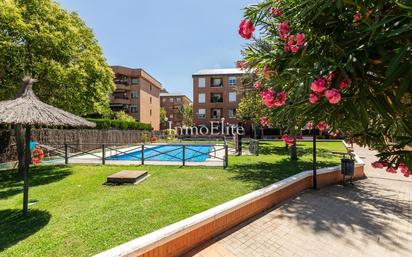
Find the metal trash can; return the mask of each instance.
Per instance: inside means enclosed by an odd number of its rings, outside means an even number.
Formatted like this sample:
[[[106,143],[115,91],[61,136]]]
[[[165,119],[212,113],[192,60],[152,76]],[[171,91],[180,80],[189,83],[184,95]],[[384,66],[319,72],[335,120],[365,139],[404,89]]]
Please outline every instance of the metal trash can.
[[[341,159],[341,174],[345,176],[354,176],[355,164],[355,162],[353,158],[351,158],[349,159],[344,157],[344,158]]]

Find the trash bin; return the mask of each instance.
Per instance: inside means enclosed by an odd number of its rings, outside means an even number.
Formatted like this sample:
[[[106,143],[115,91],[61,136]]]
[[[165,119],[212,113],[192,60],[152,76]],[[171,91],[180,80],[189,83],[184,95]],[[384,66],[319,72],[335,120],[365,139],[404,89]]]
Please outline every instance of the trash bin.
[[[349,159],[344,156],[341,160],[341,174],[345,176],[354,176],[355,165],[355,161],[352,156],[351,154]]]

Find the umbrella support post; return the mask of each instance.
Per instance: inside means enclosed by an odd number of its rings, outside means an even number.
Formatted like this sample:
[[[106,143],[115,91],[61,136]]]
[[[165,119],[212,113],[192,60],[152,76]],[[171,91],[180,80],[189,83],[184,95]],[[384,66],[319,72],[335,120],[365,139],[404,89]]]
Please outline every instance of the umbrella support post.
[[[29,170],[31,154],[30,153],[30,127],[26,127],[25,136],[25,144],[24,159],[25,165],[22,166],[24,167],[23,174],[24,181],[23,194],[23,212],[24,216],[27,216],[28,212],[28,201],[29,181],[29,173],[28,175]]]

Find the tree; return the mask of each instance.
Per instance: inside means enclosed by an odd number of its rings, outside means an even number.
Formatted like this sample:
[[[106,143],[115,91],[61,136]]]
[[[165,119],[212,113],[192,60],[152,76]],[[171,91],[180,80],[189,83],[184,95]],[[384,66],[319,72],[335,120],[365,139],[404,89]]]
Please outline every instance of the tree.
[[[129,122],[136,122],[135,118],[134,118],[128,114],[123,111],[118,111],[120,112],[116,112],[114,113],[114,117],[117,121],[118,120]]]
[[[243,50],[245,63],[250,73],[255,73],[261,84],[259,88],[263,103],[271,110],[283,109],[291,111],[298,122],[309,121],[316,123],[325,122],[362,145],[367,145],[378,150],[381,161],[391,168],[397,168],[406,164],[412,168],[412,155],[409,149],[412,144],[412,94],[412,50],[410,46],[412,39],[412,19],[409,7],[401,4],[407,1],[381,1],[365,0],[359,1],[339,0],[335,1],[323,0],[311,0],[303,2],[299,0],[275,1],[267,1],[245,8],[245,18],[239,26],[239,34],[246,39],[252,39],[251,43]],[[255,27],[260,29],[255,33]]]
[[[56,3],[50,0],[1,0],[0,8],[0,99],[8,99],[15,96],[24,75],[30,75],[38,80],[34,88],[35,93],[42,101],[70,112],[80,115],[91,113],[109,113],[109,94],[114,88],[112,70],[107,64],[100,47],[92,32],[76,13],[71,13],[64,10]]]
[[[161,124],[165,124],[167,121],[167,113],[165,108],[161,107],[160,110],[160,122]]]
[[[185,105],[187,106],[182,106],[179,110],[179,114],[182,119],[182,125],[188,127],[190,127],[194,125],[193,116],[193,106],[191,105]]]
[[[0,0],[0,100],[12,98],[16,95],[24,75],[30,75],[38,80],[34,88],[35,93],[42,101],[70,112],[80,115],[91,113],[109,113],[109,93],[114,89],[113,74],[104,57],[101,49],[94,37],[92,30],[88,28],[76,13],[70,13],[60,8],[59,5],[50,0]],[[25,164],[22,160],[24,145],[22,129],[16,125],[15,129],[18,152],[19,164]],[[20,166],[18,170],[24,170]]]

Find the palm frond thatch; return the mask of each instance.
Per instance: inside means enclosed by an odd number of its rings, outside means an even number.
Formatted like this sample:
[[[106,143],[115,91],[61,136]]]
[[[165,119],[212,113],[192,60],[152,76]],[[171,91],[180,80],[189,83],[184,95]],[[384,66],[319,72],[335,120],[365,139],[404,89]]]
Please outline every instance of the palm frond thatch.
[[[95,124],[75,115],[42,102],[37,98],[32,89],[32,84],[37,81],[26,76],[23,80],[23,85],[18,95],[15,100],[0,101],[0,124],[6,124],[28,126],[34,125],[35,126],[44,126],[51,127],[55,126],[70,127],[95,127]]]

